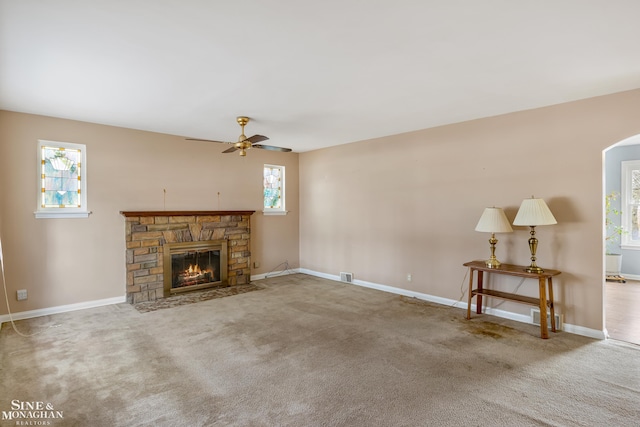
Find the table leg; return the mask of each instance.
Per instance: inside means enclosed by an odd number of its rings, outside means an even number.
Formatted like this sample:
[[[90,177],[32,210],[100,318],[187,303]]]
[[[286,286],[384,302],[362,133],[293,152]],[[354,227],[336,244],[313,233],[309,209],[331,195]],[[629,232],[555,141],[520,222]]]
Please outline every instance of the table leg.
[[[471,320],[471,312],[472,296],[473,282],[474,270],[471,268],[469,268],[469,280],[468,299],[467,316],[467,320]]]
[[[541,338],[546,339],[548,338],[547,319],[547,309],[546,286],[546,279],[543,277],[539,277],[539,293],[540,315],[540,320]]]
[[[477,274],[478,276],[477,281],[477,285],[478,285],[477,289],[480,293],[483,289],[483,271],[478,270]],[[476,300],[476,313],[481,315],[482,311],[482,295],[478,293]]]
[[[555,314],[554,307],[553,286],[552,283],[552,277],[548,277],[548,301],[550,309],[550,311],[551,327],[553,332],[556,332]]]

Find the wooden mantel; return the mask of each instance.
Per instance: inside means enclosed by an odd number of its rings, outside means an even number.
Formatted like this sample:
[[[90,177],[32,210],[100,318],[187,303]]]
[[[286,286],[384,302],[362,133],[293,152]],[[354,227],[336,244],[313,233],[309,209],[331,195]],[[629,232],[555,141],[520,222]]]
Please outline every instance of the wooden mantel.
[[[245,211],[121,211],[120,214],[126,217],[149,217],[172,216],[206,216],[229,215],[251,215],[256,212],[252,210],[247,210]]]

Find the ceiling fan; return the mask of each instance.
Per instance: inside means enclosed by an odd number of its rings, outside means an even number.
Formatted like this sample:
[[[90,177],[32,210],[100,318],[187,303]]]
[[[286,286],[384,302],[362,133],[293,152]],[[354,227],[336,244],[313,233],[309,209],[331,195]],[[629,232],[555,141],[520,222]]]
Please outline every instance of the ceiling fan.
[[[222,152],[225,153],[231,153],[240,150],[239,155],[242,156],[246,156],[246,150],[252,148],[256,148],[274,151],[289,152],[293,151],[289,148],[285,148],[260,144],[257,143],[270,139],[268,137],[261,135],[254,135],[248,138],[244,134],[244,126],[251,120],[247,117],[241,116],[237,118],[237,123],[241,126],[242,130],[237,142],[231,142],[211,140],[191,138],[186,138],[187,140],[212,142],[230,144],[234,146]]]

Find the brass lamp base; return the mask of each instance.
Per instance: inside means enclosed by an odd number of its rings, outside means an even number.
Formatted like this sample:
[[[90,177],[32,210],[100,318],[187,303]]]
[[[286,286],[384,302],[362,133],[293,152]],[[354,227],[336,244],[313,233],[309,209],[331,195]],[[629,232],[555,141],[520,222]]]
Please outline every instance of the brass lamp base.
[[[538,267],[536,263],[536,254],[538,242],[537,238],[535,236],[535,226],[530,226],[530,234],[531,236],[528,242],[529,244],[531,255],[531,262],[530,266],[525,269],[526,272],[540,274],[544,272],[543,268]]]
[[[490,268],[499,268],[501,264],[497,259],[495,255],[495,248],[498,241],[495,237],[495,233],[492,233],[492,234],[489,240],[491,253],[490,259],[485,261],[485,265]]]
[[[485,265],[489,268],[499,268],[501,265],[500,261],[494,257],[490,259],[485,261]]]

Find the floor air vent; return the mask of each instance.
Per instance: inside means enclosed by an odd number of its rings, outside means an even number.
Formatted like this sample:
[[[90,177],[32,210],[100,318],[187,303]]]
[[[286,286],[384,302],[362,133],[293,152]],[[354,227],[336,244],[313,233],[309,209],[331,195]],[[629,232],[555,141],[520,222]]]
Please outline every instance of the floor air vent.
[[[351,273],[341,272],[340,275],[340,279],[342,282],[351,283],[352,283],[353,279],[353,274]]]
[[[531,309],[531,313],[532,323],[536,325],[540,325],[540,310],[538,309]],[[561,330],[562,328],[562,320],[561,315],[557,314],[555,314],[555,318],[556,330]],[[547,314],[547,323],[548,329],[551,329],[550,317],[550,313],[548,311]]]

